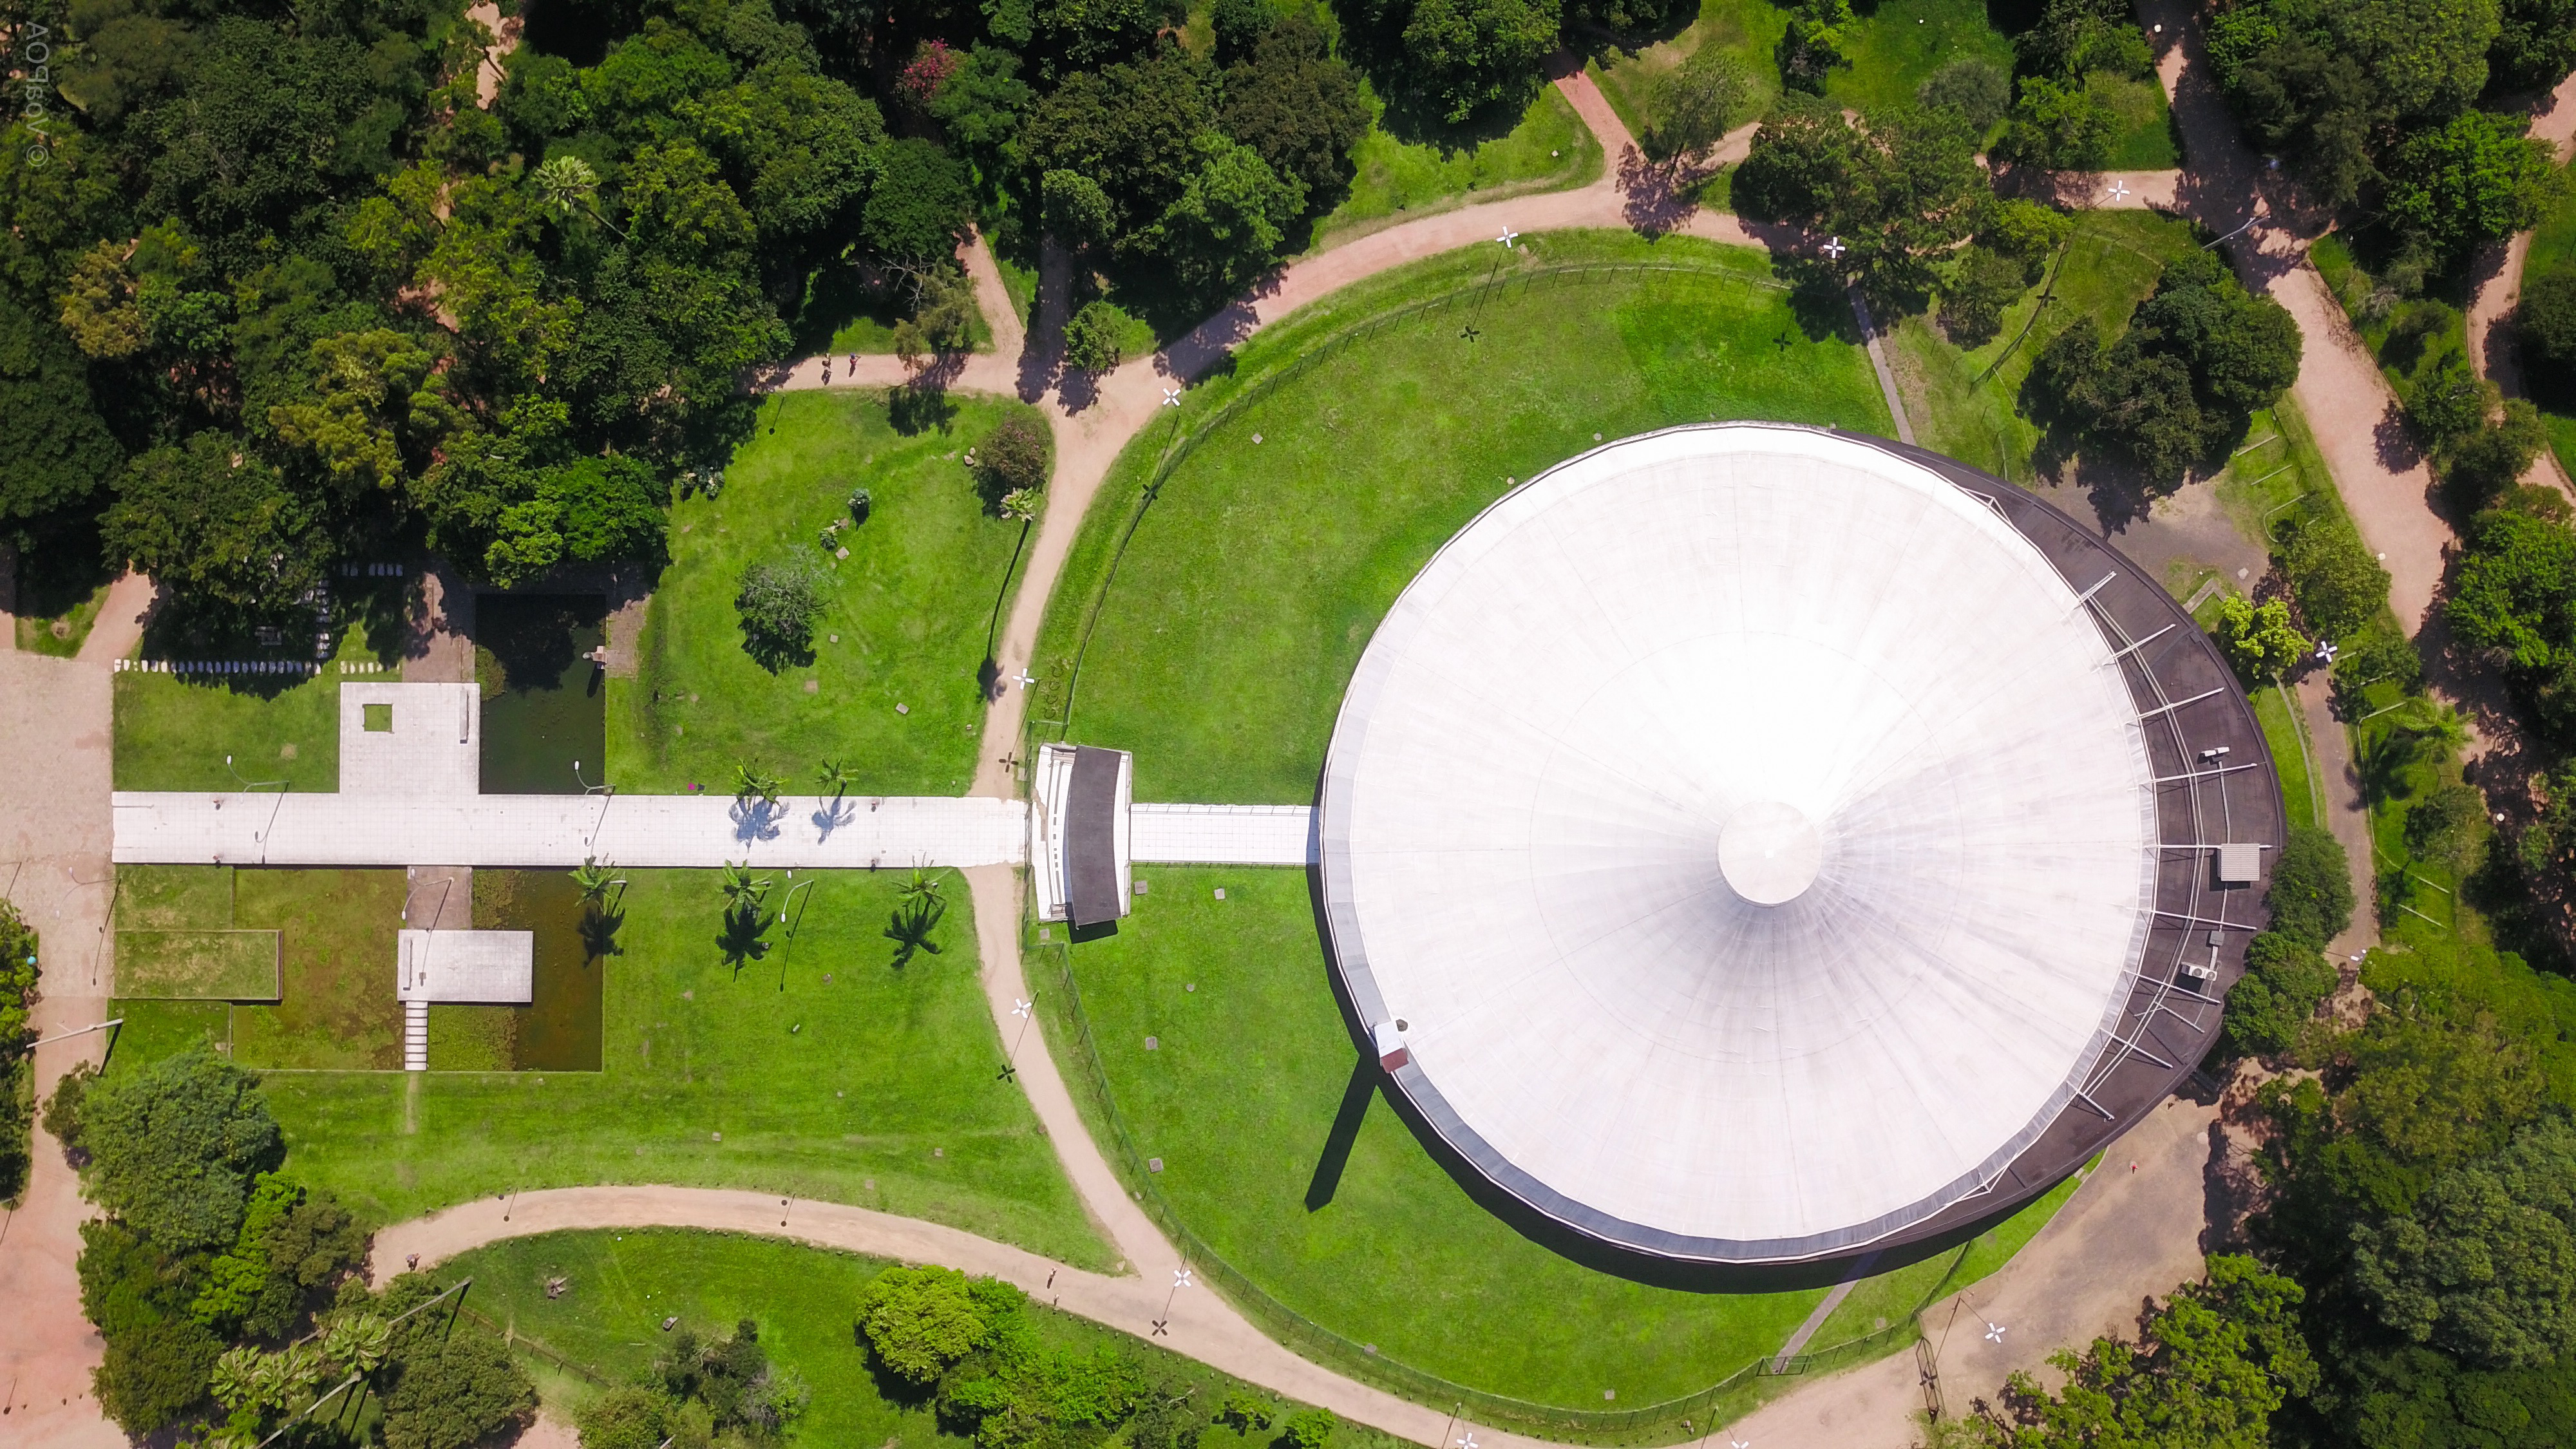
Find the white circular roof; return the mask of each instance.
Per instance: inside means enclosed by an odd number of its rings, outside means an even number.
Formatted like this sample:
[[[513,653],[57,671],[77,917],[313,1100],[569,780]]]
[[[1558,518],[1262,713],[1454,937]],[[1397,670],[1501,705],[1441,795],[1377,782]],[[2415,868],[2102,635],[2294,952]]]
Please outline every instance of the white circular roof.
[[[1322,840],[1337,960],[1371,1024],[1402,1018],[1411,1064],[1397,1079],[1452,1145],[1526,1201],[1599,1234],[1695,1256],[1786,1259],[1867,1243],[1920,1221],[1987,1183],[2065,1107],[2110,1039],[2155,905],[2153,774],[2125,681],[2075,589],[1991,508],[1922,467],[1864,443],[1802,428],[1732,424],[1671,430],[1597,448],[1509,494],[1447,544],[1398,599],[1357,668],[1327,764]]]

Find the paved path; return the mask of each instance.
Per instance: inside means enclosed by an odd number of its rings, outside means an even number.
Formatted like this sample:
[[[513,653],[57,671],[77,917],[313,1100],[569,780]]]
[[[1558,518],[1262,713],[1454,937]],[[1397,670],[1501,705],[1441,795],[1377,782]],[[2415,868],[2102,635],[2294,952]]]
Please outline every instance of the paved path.
[[[2526,396],[2518,359],[2507,335],[2496,330],[2517,306],[2533,234],[2521,232],[2482,261],[2483,273],[2466,319],[2468,355],[2476,370],[2495,381],[2507,397]],[[2528,134],[2549,143],[2563,163],[2576,147],[2576,74],[2571,74],[2541,103]],[[2553,450],[2544,447],[2524,480],[2574,491]]]
[[[0,650],[0,758],[11,762],[0,774],[0,895],[14,902],[40,934],[43,996],[33,1016],[39,1033],[50,1035],[101,1021],[113,984],[105,927],[109,900],[110,670],[95,657],[67,660]],[[36,1129],[32,1180],[23,1205],[0,1223],[0,1378],[0,1442],[70,1448],[124,1446],[125,1437],[99,1416],[87,1390],[103,1347],[83,1317],[74,1270],[80,1222],[89,1215],[58,1144]],[[85,645],[85,656],[130,641],[149,590],[119,583]],[[99,1060],[105,1037],[92,1033],[38,1048],[34,1065],[40,1098],[75,1062]]]
[[[2305,340],[2304,361],[2293,391],[2359,531],[2392,575],[2391,606],[2411,634],[2422,627],[2440,583],[2451,532],[2430,506],[2431,476],[2396,422],[2396,398],[2316,269],[2306,259],[2306,237],[2314,222],[2289,213],[2286,193],[2245,145],[2215,81],[2188,0],[2139,0],[2140,18],[2165,27],[2159,70],[2192,163],[2177,196],[2177,208],[2220,235],[2244,229],[2227,247],[2247,285],[2267,292],[2291,312]]]

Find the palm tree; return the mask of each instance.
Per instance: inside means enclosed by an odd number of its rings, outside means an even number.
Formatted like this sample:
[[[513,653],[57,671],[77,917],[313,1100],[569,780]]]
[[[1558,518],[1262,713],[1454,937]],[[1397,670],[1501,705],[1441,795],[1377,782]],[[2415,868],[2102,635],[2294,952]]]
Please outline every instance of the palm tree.
[[[916,867],[898,891],[899,900],[918,911],[934,907],[944,907],[944,876]]]
[[[750,915],[758,912],[772,883],[768,878],[754,878],[749,871],[747,861],[741,864],[726,863],[723,867],[722,890],[727,899],[727,915]]]
[[[609,889],[623,882],[611,878],[609,872],[613,867],[603,866],[591,857],[586,857],[581,866],[568,873],[580,891],[583,904],[595,906],[603,902]]]
[[[2417,696],[2409,699],[2395,712],[2392,722],[2394,728],[2410,736],[2419,748],[2437,758],[2446,758],[2466,745],[2468,738],[2467,722],[2459,713],[2433,698]]]
[[[765,775],[749,761],[737,763],[737,781],[735,795],[737,800],[760,799],[765,805],[776,806],[783,781]]]
[[[821,763],[818,775],[821,786],[831,791],[836,798],[846,795],[853,780],[852,772],[846,768],[839,758],[825,758]]]
[[[548,159],[531,173],[531,180],[538,192],[540,209],[561,223],[577,211],[588,215],[623,238],[627,234],[608,220],[598,207],[596,195],[600,180],[596,172],[587,161],[577,155],[563,154]]]
[[[334,1322],[323,1336],[322,1347],[324,1357],[349,1372],[363,1375],[371,1373],[384,1362],[389,1350],[390,1326],[386,1320],[371,1314],[358,1313]]]

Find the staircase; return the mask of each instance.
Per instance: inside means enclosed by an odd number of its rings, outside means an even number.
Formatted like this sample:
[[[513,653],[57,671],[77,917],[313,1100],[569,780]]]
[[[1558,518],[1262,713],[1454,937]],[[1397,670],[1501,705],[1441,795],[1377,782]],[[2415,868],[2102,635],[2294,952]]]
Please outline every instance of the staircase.
[[[404,1002],[403,1065],[406,1071],[427,1071],[428,1025],[427,1001],[415,1001]]]

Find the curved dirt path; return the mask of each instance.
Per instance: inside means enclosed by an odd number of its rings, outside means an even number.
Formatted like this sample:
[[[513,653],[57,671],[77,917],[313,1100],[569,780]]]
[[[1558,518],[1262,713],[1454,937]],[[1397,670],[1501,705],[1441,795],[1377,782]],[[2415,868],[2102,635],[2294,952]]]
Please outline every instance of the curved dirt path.
[[[2473,367],[2495,382],[2507,397],[2526,396],[2519,363],[2508,336],[2496,330],[2517,305],[2534,233],[2518,232],[2505,247],[2484,260],[2484,271],[2466,318],[2468,354]],[[2541,102],[2528,134],[2551,145],[2561,163],[2576,149],[2576,74],[2572,74]],[[2552,450],[2544,447],[2523,482],[2548,484],[2564,491],[2576,492]]]

